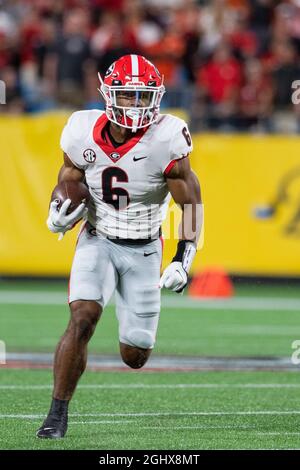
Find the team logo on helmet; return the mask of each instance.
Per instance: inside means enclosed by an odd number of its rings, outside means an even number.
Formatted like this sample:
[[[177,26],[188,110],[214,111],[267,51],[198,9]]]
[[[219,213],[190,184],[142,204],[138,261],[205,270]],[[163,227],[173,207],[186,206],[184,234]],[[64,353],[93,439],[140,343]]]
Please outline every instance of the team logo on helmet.
[[[91,149],[87,149],[83,152],[83,156],[85,160],[89,163],[91,163],[95,162],[96,158],[96,153]]]
[[[113,72],[115,67],[115,63],[111,64],[109,68],[107,70],[105,74],[105,78],[109,77]]]
[[[112,152],[109,156],[111,159],[116,160],[119,158],[120,158],[120,154],[116,152]]]

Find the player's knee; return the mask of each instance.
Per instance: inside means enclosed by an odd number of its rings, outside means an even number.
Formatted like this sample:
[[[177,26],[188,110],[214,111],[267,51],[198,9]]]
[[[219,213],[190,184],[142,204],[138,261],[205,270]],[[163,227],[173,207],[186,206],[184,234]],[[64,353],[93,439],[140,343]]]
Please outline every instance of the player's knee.
[[[134,369],[138,369],[144,366],[148,359],[151,353],[152,349],[154,345],[155,339],[152,333],[148,331],[140,329],[133,329],[128,331],[127,331],[120,341],[120,350],[123,361],[130,367]]]
[[[123,362],[131,368],[134,369],[139,369],[143,367],[147,361],[147,357],[146,359],[144,356],[139,353],[138,353],[137,357],[128,359],[125,355],[125,357],[123,357]]]
[[[134,369],[138,369],[144,366],[144,365],[147,361],[151,353],[152,349],[143,349],[132,346],[122,343],[120,343],[120,350],[122,358],[125,364]]]
[[[96,326],[101,314],[101,308],[96,302],[82,301],[76,301],[71,303],[71,316],[70,327],[77,340],[82,341],[88,341],[92,336]]]

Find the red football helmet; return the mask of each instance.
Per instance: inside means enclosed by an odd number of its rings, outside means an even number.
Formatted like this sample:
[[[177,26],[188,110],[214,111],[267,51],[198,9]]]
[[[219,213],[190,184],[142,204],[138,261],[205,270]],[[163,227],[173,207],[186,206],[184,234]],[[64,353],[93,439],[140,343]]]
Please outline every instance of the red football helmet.
[[[131,129],[134,133],[137,130],[148,126],[157,120],[159,112],[160,103],[165,90],[163,83],[163,78],[155,66],[143,56],[131,54],[121,57],[109,67],[103,80],[100,74],[98,74],[101,86],[99,90],[105,101],[106,105],[106,114],[109,120],[123,127]]]

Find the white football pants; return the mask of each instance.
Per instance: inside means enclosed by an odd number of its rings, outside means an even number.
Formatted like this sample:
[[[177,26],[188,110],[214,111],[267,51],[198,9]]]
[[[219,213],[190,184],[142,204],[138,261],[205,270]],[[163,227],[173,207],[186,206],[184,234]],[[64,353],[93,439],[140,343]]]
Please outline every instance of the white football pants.
[[[162,242],[160,238],[144,245],[119,245],[108,239],[99,237],[90,225],[86,224],[82,229],[79,235],[71,271],[69,289],[69,303],[78,300],[93,300],[97,302],[104,308],[114,291],[116,295],[116,313],[119,324],[119,339],[122,343],[146,349],[154,346],[160,311],[160,292],[159,285],[162,254]]]

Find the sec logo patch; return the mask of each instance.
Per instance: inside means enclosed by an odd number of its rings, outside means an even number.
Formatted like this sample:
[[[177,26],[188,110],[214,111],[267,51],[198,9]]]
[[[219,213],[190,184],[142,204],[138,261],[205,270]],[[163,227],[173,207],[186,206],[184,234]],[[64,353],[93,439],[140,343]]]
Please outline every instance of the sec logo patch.
[[[85,160],[89,163],[91,163],[95,162],[96,158],[96,153],[91,149],[87,149],[83,152],[83,156]]]

